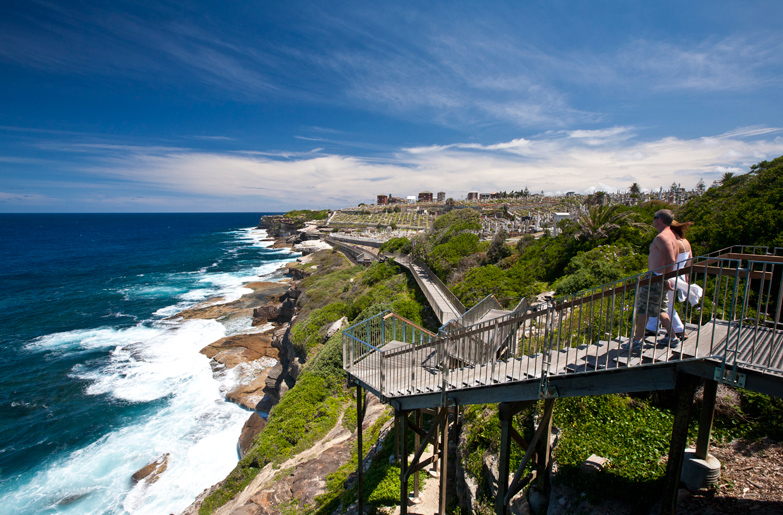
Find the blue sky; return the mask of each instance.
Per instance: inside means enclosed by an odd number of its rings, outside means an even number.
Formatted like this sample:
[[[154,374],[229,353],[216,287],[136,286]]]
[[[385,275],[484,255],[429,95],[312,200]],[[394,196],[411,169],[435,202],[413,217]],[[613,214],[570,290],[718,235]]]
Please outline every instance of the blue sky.
[[[287,2],[233,1],[205,2],[46,2],[10,0],[0,16],[0,212],[279,211],[297,207],[334,208],[374,202],[376,194],[412,195],[424,190],[446,192],[449,197],[464,198],[468,191],[529,190],[553,192],[627,189],[633,181],[650,190],[676,182],[691,188],[701,177],[708,185],[727,171],[744,174],[753,163],[783,155],[783,41],[780,37],[783,1],[709,2],[556,1],[536,2]]]

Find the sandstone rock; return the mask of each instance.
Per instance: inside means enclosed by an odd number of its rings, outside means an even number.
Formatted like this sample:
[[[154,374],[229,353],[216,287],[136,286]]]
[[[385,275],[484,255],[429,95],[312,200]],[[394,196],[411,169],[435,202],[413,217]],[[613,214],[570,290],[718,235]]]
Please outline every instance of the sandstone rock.
[[[266,382],[268,369],[264,369],[247,384],[241,384],[231,391],[226,393],[226,398],[230,401],[240,405],[249,410],[256,410],[266,395]]]
[[[609,460],[605,458],[592,454],[586,461],[581,464],[580,471],[584,474],[588,475],[597,473],[603,471],[606,464]]]
[[[276,304],[268,304],[253,310],[253,320],[252,325],[255,326],[262,325],[270,321],[276,321],[280,314],[280,305],[275,303]]]
[[[244,457],[251,446],[253,438],[266,426],[266,420],[258,415],[258,413],[254,412],[245,423],[242,429],[238,442],[238,447],[240,458]]]
[[[327,339],[331,338],[335,334],[341,330],[346,327],[348,322],[347,317],[342,317],[341,319],[333,323],[327,330],[326,335]]]
[[[166,452],[166,454],[142,468],[132,475],[132,480],[135,482],[139,482],[146,479],[147,483],[150,484],[154,483],[158,480],[160,475],[167,469],[167,462],[170,454]]]
[[[241,334],[223,338],[204,347],[200,352],[208,357],[224,364],[231,369],[239,363],[255,361],[263,357],[278,359],[279,351],[272,343],[273,335],[268,333],[253,333],[251,334]]]
[[[169,319],[205,319],[224,320],[239,317],[251,317],[253,308],[259,307],[259,303],[265,303],[271,301],[276,302],[279,297],[287,292],[289,286],[287,282],[267,282],[259,281],[250,283],[244,286],[254,291],[250,294],[244,295],[238,300],[226,303],[215,303],[220,299],[211,299],[207,302],[203,303],[174,315]]]
[[[251,502],[250,502],[232,511],[230,515],[262,515],[264,512],[259,506]]]
[[[482,458],[482,468],[484,475],[487,479],[488,484],[493,498],[497,495],[499,470],[499,464],[498,457],[493,453],[487,451]]]
[[[295,302],[291,299],[287,299],[280,307],[280,311],[278,317],[278,322],[290,322],[295,314]]]
[[[522,491],[516,494],[511,500],[509,504],[509,511],[508,509],[510,515],[533,515],[533,512],[524,489]]]

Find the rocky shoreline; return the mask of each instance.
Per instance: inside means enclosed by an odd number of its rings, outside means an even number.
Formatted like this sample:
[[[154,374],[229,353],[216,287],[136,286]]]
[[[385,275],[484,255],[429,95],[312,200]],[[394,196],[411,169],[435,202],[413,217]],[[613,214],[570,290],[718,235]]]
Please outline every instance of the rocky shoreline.
[[[277,270],[289,276],[277,282],[257,281],[248,283],[244,287],[253,290],[235,301],[225,302],[220,298],[213,298],[171,316],[168,320],[184,320],[203,319],[214,320],[226,324],[233,320],[252,318],[252,331],[225,337],[211,343],[199,351],[209,358],[214,376],[232,373],[237,377],[236,385],[233,389],[223,392],[226,399],[241,406],[250,412],[237,442],[237,451],[240,458],[244,456],[251,444],[253,439],[266,425],[266,415],[288,389],[294,385],[302,365],[294,354],[293,346],[289,338],[291,324],[295,317],[295,303],[299,293],[297,281],[308,275],[293,266],[308,262],[308,256],[303,256]],[[161,456],[132,475],[134,481],[154,482],[165,472],[168,456]],[[272,238],[272,248],[288,248],[294,250],[295,240],[291,240],[291,235],[277,233],[277,237]]]

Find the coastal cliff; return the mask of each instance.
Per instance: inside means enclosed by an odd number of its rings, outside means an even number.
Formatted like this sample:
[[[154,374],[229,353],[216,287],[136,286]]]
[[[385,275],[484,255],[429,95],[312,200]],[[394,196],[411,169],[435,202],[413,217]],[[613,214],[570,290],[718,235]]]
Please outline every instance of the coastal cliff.
[[[266,230],[271,237],[278,238],[285,238],[296,233],[297,230],[304,228],[305,224],[304,220],[300,218],[293,218],[282,215],[266,215],[261,217],[260,221],[257,228]]]

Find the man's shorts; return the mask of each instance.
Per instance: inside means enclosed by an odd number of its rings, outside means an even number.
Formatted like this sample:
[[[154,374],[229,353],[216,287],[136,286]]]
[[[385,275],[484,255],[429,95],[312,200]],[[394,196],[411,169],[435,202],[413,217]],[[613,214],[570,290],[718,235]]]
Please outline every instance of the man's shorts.
[[[663,290],[663,286],[660,278],[654,277],[652,284],[640,287],[637,294],[635,307],[637,311],[637,315],[648,316],[658,316],[659,314],[668,312],[668,296]]]

